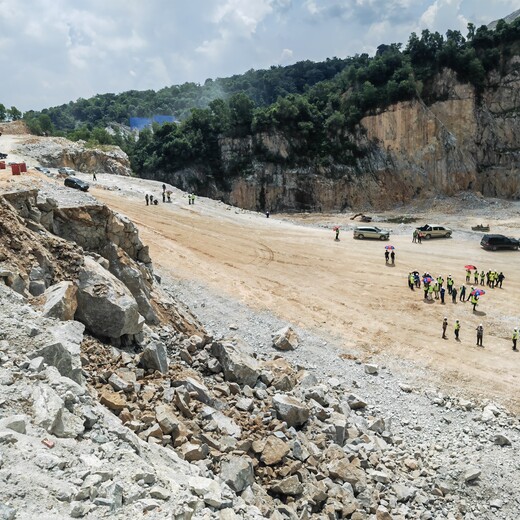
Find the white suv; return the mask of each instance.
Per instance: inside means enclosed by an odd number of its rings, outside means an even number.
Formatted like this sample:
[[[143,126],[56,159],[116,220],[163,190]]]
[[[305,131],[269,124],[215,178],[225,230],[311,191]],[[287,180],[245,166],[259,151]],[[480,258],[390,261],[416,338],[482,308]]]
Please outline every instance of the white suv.
[[[450,238],[452,234],[452,230],[443,226],[433,225],[425,225],[416,229],[422,233],[425,239],[444,237],[446,238]]]
[[[390,231],[381,229],[377,227],[373,226],[362,226],[354,229],[354,238],[360,239],[369,238],[377,239],[382,240],[388,240],[389,238]]]

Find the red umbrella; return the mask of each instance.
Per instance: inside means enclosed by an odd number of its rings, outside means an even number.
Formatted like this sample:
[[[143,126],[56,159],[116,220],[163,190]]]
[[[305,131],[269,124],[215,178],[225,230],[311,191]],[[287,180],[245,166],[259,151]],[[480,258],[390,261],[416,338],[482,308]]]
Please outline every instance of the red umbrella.
[[[396,248],[392,245],[387,245],[386,244],[385,249],[390,250],[392,250]]]
[[[465,267],[464,265],[465,269],[472,270],[476,270],[477,268],[473,265],[465,265]]]
[[[335,226],[332,228],[334,232],[335,231],[336,231],[340,229],[340,226]]]

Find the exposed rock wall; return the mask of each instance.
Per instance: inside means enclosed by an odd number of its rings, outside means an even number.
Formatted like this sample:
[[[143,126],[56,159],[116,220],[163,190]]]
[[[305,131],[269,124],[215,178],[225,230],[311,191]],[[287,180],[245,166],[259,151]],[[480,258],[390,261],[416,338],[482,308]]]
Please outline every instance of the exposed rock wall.
[[[79,171],[90,173],[108,173],[126,176],[131,175],[130,163],[127,155],[118,146],[105,146],[97,148],[87,147],[84,141],[73,142],[64,138],[54,137],[34,138],[19,147],[18,152],[24,155],[37,160],[44,166],[50,167],[67,166]]]
[[[279,134],[261,133],[241,139],[222,139],[220,143],[222,167],[229,184],[223,188],[205,178],[208,195],[247,209],[328,211],[372,207],[385,208],[418,196],[451,195],[462,190],[480,191],[483,195],[515,199],[520,197],[520,116],[520,56],[514,56],[504,67],[504,73],[489,75],[487,88],[478,97],[471,85],[459,83],[453,71],[445,70],[434,80],[433,91],[439,101],[428,106],[420,99],[396,104],[379,113],[364,118],[356,135],[345,136],[350,142],[354,142],[363,155],[351,166],[342,165],[290,167],[285,159],[294,155],[299,144]],[[195,189],[204,182],[204,173],[199,171],[177,172],[177,179],[183,178],[183,189]],[[242,163],[241,175],[235,175]]]

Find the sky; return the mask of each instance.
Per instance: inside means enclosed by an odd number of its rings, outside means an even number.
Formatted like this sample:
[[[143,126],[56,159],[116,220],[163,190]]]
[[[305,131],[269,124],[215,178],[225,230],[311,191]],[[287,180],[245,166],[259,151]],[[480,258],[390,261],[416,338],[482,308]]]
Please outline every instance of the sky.
[[[381,43],[406,43],[411,32],[419,33],[426,28],[443,34],[449,29],[460,30],[465,36],[468,22],[473,22],[477,27],[503,17],[520,8],[520,0],[0,0],[0,102],[7,107],[15,106],[23,111],[54,106],[103,93],[153,89],[188,82],[203,83],[208,78],[226,77],[253,69],[268,68],[273,65],[287,65],[303,60],[321,61],[329,57],[345,57],[366,52],[372,55]]]

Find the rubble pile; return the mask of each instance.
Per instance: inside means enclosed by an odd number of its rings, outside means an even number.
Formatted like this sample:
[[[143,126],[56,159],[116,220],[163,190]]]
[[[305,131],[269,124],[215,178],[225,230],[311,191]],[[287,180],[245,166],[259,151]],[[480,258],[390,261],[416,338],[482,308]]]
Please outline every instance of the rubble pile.
[[[261,354],[250,355],[237,339],[212,337],[182,305],[164,294],[155,282],[151,263],[132,223],[102,208],[89,205],[66,209],[27,191],[0,197],[0,312],[0,518],[16,519],[51,518],[145,518],[182,520],[199,519],[270,519],[437,520],[514,519],[520,503],[508,490],[507,476],[517,474],[518,459],[513,455],[520,438],[519,419],[491,401],[480,403],[426,391],[427,406],[444,412],[442,422],[417,423],[413,407],[424,406],[413,386],[401,384],[398,390],[403,408],[397,416],[391,411],[392,392],[385,368],[373,362],[362,365],[360,377],[379,385],[381,396],[388,392],[388,407],[381,407],[362,394],[353,378],[316,376],[317,370],[291,364],[285,357],[302,348],[302,341],[290,326],[272,333],[272,341]],[[355,372],[355,360],[344,366]]]

